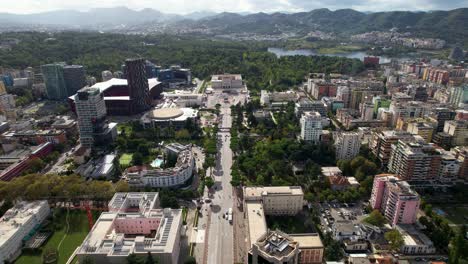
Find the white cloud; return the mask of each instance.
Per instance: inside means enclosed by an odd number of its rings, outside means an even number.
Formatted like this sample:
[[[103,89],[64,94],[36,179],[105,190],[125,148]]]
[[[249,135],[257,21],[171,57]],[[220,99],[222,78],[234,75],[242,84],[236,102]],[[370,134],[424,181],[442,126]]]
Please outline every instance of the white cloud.
[[[411,10],[423,10],[450,9],[462,7],[468,7],[468,0],[357,0],[77,0],[73,1],[61,0],[0,0],[0,5],[2,8],[2,12],[19,13],[31,13],[61,9],[68,9],[87,10],[91,8],[105,7],[126,6],[133,9],[153,8],[166,13],[188,13],[196,11],[235,12],[246,12],[305,11],[318,8],[328,8],[332,9],[349,8],[365,11]]]

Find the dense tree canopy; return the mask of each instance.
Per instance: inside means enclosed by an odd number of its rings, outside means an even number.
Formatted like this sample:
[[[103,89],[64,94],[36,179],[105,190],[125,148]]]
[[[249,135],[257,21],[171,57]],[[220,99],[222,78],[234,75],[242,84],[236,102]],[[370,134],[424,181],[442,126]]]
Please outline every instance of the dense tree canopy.
[[[126,58],[139,56],[143,57],[163,66],[178,64],[184,67],[191,68],[194,76],[204,79],[215,73],[241,73],[247,81],[249,88],[255,90],[265,89],[274,90],[282,90],[301,83],[308,72],[325,72],[356,73],[364,69],[362,62],[356,59],[350,59],[338,57],[312,56],[294,56],[277,58],[274,54],[267,52],[267,45],[259,42],[247,42],[217,41],[191,37],[179,37],[166,35],[150,36],[65,32],[53,34],[54,42],[44,40],[51,37],[49,33],[23,32],[21,33],[2,33],[0,37],[13,37],[22,41],[9,51],[0,51],[0,60],[4,67],[24,68],[30,66],[36,67],[42,64],[62,61],[86,66],[87,73],[99,79],[103,70],[121,70],[121,66]]]

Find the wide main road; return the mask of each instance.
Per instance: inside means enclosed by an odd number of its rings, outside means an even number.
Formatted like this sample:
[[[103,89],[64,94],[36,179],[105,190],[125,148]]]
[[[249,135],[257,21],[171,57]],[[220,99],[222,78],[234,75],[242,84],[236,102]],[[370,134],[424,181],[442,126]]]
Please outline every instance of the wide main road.
[[[230,130],[232,122],[230,104],[222,104],[221,110],[222,120],[218,134],[218,152],[216,166],[214,173],[215,183],[212,194],[212,201],[210,223],[207,228],[208,228],[207,250],[206,263],[211,264],[225,263],[229,264],[233,263],[233,226],[223,216],[229,208],[233,208],[233,195],[231,183],[232,152],[230,148]]]

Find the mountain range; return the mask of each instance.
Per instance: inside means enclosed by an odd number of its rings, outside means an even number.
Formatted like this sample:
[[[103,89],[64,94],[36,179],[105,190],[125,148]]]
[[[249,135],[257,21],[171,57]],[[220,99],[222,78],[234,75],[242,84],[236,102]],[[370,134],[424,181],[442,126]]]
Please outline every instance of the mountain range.
[[[113,30],[121,28],[145,31],[152,28],[164,28],[170,31],[179,32],[181,28],[188,32],[199,29],[212,34],[231,34],[236,33],[269,34],[294,33],[305,36],[308,32],[316,30],[346,35],[372,31],[384,31],[397,27],[400,31],[411,32],[418,36],[436,37],[451,41],[462,41],[468,39],[468,8],[462,8],[446,11],[415,12],[407,11],[377,12],[361,12],[350,9],[344,9],[333,11],[326,9],[318,9],[307,12],[291,13],[261,13],[247,14],[227,13],[197,12],[185,15],[169,14],[152,9],[145,9],[137,11],[123,7],[90,9],[87,13],[73,10],[64,10],[24,15],[5,13],[0,13],[0,24],[15,25],[25,25],[62,26],[68,28],[76,28],[94,30]]]

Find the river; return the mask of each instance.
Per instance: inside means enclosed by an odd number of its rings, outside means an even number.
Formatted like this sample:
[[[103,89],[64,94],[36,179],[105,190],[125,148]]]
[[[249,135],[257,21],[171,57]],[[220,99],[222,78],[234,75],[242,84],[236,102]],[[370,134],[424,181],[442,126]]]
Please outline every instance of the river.
[[[364,57],[369,56],[366,52],[361,51],[357,51],[341,53],[328,54],[324,53],[322,54],[310,49],[304,49],[288,50],[280,48],[268,48],[268,52],[274,53],[277,57],[288,56],[300,55],[307,56],[334,56],[339,57],[354,58],[359,59],[363,62]],[[389,63],[391,60],[391,58],[384,56],[378,56],[380,59],[380,63]]]

